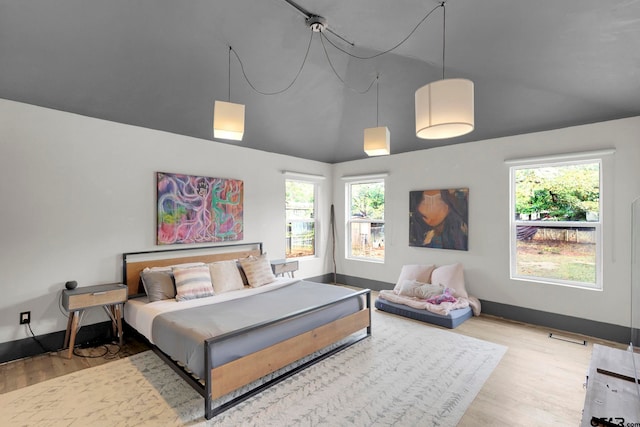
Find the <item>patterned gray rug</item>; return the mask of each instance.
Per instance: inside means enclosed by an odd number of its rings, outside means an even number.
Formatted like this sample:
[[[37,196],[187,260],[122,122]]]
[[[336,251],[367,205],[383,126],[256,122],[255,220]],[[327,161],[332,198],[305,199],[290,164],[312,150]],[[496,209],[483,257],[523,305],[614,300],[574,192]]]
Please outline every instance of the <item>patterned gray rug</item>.
[[[373,336],[328,358],[208,421],[204,419],[203,399],[182,380],[151,351],[47,381],[0,396],[2,425],[23,426],[180,426],[184,425],[259,426],[455,426],[460,419],[506,351],[503,346],[464,336],[373,310]]]

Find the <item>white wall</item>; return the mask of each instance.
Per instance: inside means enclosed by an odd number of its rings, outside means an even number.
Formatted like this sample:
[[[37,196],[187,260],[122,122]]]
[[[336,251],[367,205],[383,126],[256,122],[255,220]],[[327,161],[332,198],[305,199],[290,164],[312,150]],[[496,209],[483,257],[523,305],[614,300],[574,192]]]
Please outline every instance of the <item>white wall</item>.
[[[32,329],[38,335],[66,329],[66,318],[58,307],[61,290],[67,280],[77,280],[80,286],[121,281],[121,253],[157,249],[155,245],[155,173],[159,171],[239,179],[244,180],[244,242],[263,242],[269,258],[283,258],[285,249],[284,230],[284,169],[328,177],[320,185],[319,205],[322,240],[319,245],[318,258],[301,262],[299,277],[317,276],[327,271],[326,257],[329,211],[331,200],[331,165],[280,155],[224,144],[100,120],[0,99],[0,264],[2,297],[0,301],[0,343],[29,337],[26,327],[19,324],[19,311],[32,311]],[[109,319],[101,310],[90,310],[84,323],[88,324]]]
[[[484,141],[332,165],[243,148],[240,143],[234,146],[105,121],[0,99],[0,288],[0,343],[28,337],[27,328],[18,324],[20,311],[32,311],[32,327],[37,335],[66,329],[66,319],[57,305],[64,282],[76,279],[81,286],[121,281],[120,259],[122,252],[155,250],[155,172],[161,171],[240,179],[244,180],[245,196],[244,204],[245,242],[263,241],[270,258],[284,258],[284,170],[327,176],[320,184],[319,211],[320,229],[319,258],[303,261],[297,277],[309,277],[331,272],[329,229],[330,204],[335,203],[338,237],[336,261],[341,274],[394,283],[403,264],[463,262],[469,291],[481,299],[627,326],[629,322],[630,252],[630,204],[640,193],[640,117],[533,134]],[[616,153],[604,161],[604,290],[600,292],[509,280],[509,177],[505,159],[599,149],[615,147]],[[388,171],[386,191],[386,263],[376,264],[344,260],[344,182],[339,177]],[[408,197],[411,190],[462,187],[470,188],[469,252],[408,247]],[[108,319],[98,310],[91,310],[85,324]]]
[[[631,202],[640,195],[640,117],[550,131],[476,142],[338,164],[334,166],[334,200],[340,237],[345,235],[345,183],[340,177],[383,172],[390,173],[386,180],[385,227],[386,259],[384,265],[344,259],[344,238],[338,244],[338,271],[343,274],[394,283],[403,264],[420,263],[440,265],[459,261],[464,264],[469,293],[485,300],[626,326],[630,323],[631,240],[630,236]],[[604,291],[596,291],[510,280],[509,275],[509,167],[503,162],[507,159],[594,150],[614,148],[616,153],[603,159],[603,181]],[[409,192],[413,190],[451,188],[469,187],[469,252],[408,247],[409,216]],[[430,141],[424,140],[425,148]]]

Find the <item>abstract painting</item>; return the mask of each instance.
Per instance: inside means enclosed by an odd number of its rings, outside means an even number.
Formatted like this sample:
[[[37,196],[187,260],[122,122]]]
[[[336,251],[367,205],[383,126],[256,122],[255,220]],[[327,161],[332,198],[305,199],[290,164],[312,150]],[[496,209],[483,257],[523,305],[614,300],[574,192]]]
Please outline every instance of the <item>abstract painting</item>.
[[[157,172],[157,245],[234,241],[243,239],[243,180],[226,179]]]
[[[462,250],[468,250],[468,188],[433,190],[411,191],[409,211],[410,222],[409,229],[409,245],[412,246],[445,249]]]

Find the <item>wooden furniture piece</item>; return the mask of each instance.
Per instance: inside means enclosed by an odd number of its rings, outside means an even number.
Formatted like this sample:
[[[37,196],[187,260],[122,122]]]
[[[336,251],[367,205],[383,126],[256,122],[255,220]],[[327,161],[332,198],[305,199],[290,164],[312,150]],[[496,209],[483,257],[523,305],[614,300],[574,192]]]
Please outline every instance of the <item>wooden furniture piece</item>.
[[[205,399],[205,418],[209,419],[290,376],[337,352],[342,350],[371,335],[371,300],[370,289],[361,291],[352,293],[342,298],[326,304],[318,305],[294,312],[288,315],[247,327],[205,340],[204,345],[205,374],[203,379],[196,377],[155,345],[153,350]],[[279,323],[294,322],[298,319],[348,299],[359,299],[363,301],[361,309],[351,314],[328,323],[256,352],[216,367],[212,366],[210,357],[217,343],[234,335],[246,333]],[[197,248],[199,255],[183,255],[190,252],[189,248],[181,249],[128,253],[123,254],[123,277],[131,295],[144,292],[143,288],[140,284],[140,273],[145,267],[165,266],[198,261],[208,263],[217,261],[242,258],[250,255],[257,256],[262,255],[262,243],[242,244],[205,247]],[[212,406],[215,400],[245,386],[253,387],[248,390],[226,402]],[[254,382],[284,367],[291,369],[264,383],[256,386]],[[300,364],[299,360],[308,356],[313,358]],[[208,250],[214,251],[210,254],[201,254]],[[327,347],[333,344],[337,345],[328,350]]]
[[[81,287],[70,290],[64,288],[62,298],[62,305],[69,313],[63,348],[68,347],[68,351],[67,358],[71,359],[75,343],[76,335],[81,326],[81,321],[87,308],[102,306],[111,319],[114,336],[119,337],[119,344],[123,344],[122,324],[123,306],[127,299],[127,287],[123,284],[116,283]]]
[[[640,376],[640,354],[611,347],[594,344],[586,384],[587,388],[581,426],[638,425],[640,421],[640,397],[637,390],[640,385],[635,384],[636,378]],[[634,374],[634,358],[636,374]]]
[[[294,272],[298,270],[299,265],[297,260],[291,260],[281,259],[279,260],[274,260],[270,261],[271,267],[273,272],[276,277],[280,276],[284,277],[285,273],[288,273],[289,277],[294,278]]]

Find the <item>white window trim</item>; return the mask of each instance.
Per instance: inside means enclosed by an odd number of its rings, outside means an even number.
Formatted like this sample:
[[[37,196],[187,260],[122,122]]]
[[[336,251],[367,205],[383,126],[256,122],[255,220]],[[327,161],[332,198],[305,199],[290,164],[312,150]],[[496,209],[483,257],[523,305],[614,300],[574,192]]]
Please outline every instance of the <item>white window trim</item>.
[[[507,161],[504,162],[510,165],[510,233],[510,279],[538,283],[577,288],[585,290],[603,291],[603,235],[602,237],[604,203],[603,186],[603,159],[599,156],[615,153],[615,150],[600,150],[598,151],[578,153],[572,157],[568,154]],[[599,163],[599,210],[598,221],[582,222],[561,221],[544,223],[545,227],[593,227],[596,232],[596,283],[592,284],[556,279],[552,279],[535,276],[521,276],[516,274],[516,247],[517,243],[516,230],[517,225],[541,225],[542,221],[527,221],[515,219],[515,172],[519,169],[541,168],[575,164],[595,163]]]
[[[314,253],[315,254],[301,257],[286,258],[286,260],[297,260],[314,259],[319,257],[318,252],[318,237],[320,234],[320,216],[318,206],[318,196],[320,188],[320,182],[326,177],[315,175],[311,175],[294,172],[282,171],[286,178],[285,179],[285,191],[286,189],[286,182],[289,181],[301,182],[305,183],[312,184],[314,188],[314,216],[313,220],[308,220],[304,222],[314,222]],[[285,229],[285,239],[286,237],[286,227]],[[285,216],[285,222],[286,220],[286,214]]]
[[[385,219],[381,220],[373,220],[351,219],[351,203],[352,197],[351,193],[352,185],[357,184],[364,184],[378,182],[383,182],[385,189],[385,218],[386,216],[386,178],[388,173],[373,174],[354,176],[345,176],[341,179],[345,181],[345,192],[346,196],[345,203],[346,211],[345,215],[346,219],[345,224],[345,259],[359,261],[384,264],[386,257],[386,248],[384,258],[381,260],[376,258],[357,256],[352,255],[351,228],[351,223],[379,223],[386,224]]]

